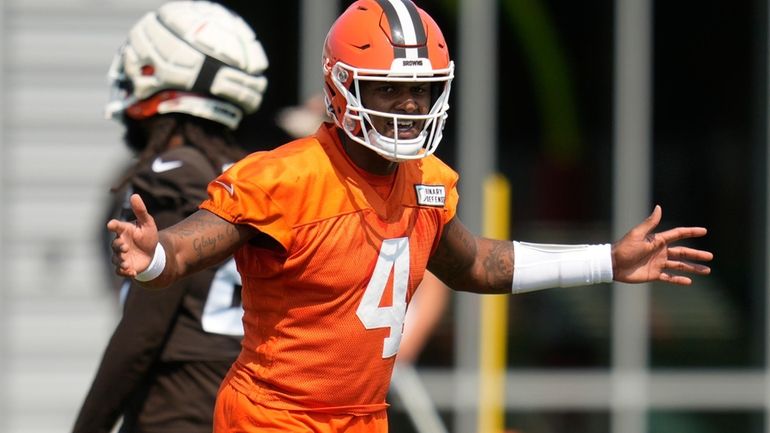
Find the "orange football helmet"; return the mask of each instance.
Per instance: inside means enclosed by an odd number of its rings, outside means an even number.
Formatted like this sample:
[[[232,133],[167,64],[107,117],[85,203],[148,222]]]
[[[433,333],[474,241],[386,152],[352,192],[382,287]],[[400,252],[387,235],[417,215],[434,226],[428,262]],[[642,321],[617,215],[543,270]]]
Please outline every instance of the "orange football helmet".
[[[352,139],[388,159],[396,161],[423,158],[433,153],[441,140],[448,109],[448,103],[454,69],[445,40],[439,27],[429,15],[409,0],[357,0],[333,24],[326,38],[323,54],[324,87],[327,109],[337,125]],[[432,106],[427,114],[388,113],[366,108],[361,102],[359,84],[360,80],[399,82],[431,82]],[[398,139],[398,121],[424,121],[420,134],[414,139]],[[371,126],[370,116],[379,116],[392,119],[396,131],[393,137],[383,136]]]

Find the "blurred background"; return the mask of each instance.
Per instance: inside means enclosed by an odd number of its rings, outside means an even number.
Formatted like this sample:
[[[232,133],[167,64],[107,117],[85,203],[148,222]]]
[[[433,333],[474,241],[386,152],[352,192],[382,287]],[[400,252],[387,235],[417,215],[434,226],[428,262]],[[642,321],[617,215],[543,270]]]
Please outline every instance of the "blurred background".
[[[415,0],[442,26],[456,64],[449,122],[438,155],[461,173],[461,219],[478,234],[482,232],[481,186],[488,173],[502,173],[511,187],[509,226],[512,238],[540,242],[600,242],[618,238],[661,203],[664,229],[679,225],[701,225],[710,228],[708,237],[689,244],[716,252],[712,275],[688,287],[604,285],[577,289],[559,289],[506,298],[504,426],[510,433],[703,433],[770,432],[770,346],[767,319],[770,285],[768,265],[768,145],[768,2],[764,0],[594,0]],[[152,0],[0,0],[0,419],[1,433],[61,433],[69,430],[119,313],[115,295],[108,287],[101,238],[110,181],[130,156],[121,141],[121,125],[103,119],[102,109],[109,96],[106,75],[112,56],[135,21],[163,2]],[[246,121],[238,136],[251,149],[269,148],[288,139],[275,120],[281,108],[298,105],[321,89],[320,52],[325,31],[348,0],[284,0],[280,2],[222,1],[250,21],[270,58],[269,87],[262,109]],[[478,388],[481,307],[477,296],[456,294],[417,362],[417,371],[449,432],[475,433],[479,408],[485,405]],[[416,432],[399,396],[391,395],[391,432]]]

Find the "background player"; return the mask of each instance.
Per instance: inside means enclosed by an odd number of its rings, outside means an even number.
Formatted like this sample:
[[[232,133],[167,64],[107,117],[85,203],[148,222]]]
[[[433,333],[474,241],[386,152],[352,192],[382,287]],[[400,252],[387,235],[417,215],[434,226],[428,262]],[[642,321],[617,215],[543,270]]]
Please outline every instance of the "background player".
[[[115,187],[116,211],[123,209],[122,219],[133,218],[126,198],[135,191],[143,196],[159,227],[168,227],[194,212],[206,195],[206,184],[244,154],[231,135],[243,116],[258,109],[268,81],[263,75],[269,62],[253,31],[241,18],[218,4],[202,1],[181,1],[164,4],[155,12],[148,13],[135,24],[115,58],[109,75],[114,88],[113,100],[107,105],[107,114],[125,124],[125,143],[135,154],[136,160]],[[111,338],[93,382],[75,422],[73,433],[109,433],[122,415],[121,432],[211,432],[215,396],[220,383],[239,351],[243,332],[239,277],[232,259],[220,266],[208,268],[161,291],[149,291],[127,279],[122,288],[123,316]]]

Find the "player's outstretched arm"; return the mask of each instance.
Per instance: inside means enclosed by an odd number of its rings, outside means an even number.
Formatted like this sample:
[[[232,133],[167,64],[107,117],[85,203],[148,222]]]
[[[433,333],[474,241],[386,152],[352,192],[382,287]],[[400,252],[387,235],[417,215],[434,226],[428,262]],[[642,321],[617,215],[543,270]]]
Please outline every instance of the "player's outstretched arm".
[[[700,275],[706,275],[710,273],[710,267],[696,262],[707,262],[712,260],[713,254],[707,251],[681,246],[672,246],[671,244],[681,240],[706,236],[707,230],[702,227],[679,227],[657,233],[653,232],[661,221],[662,211],[661,206],[656,206],[651,214],[641,223],[632,229],[622,238],[612,246],[613,278],[617,281],[629,283],[637,283],[653,281],[661,281],[681,285],[688,285],[692,283],[691,278],[685,275],[678,275],[671,272]]]
[[[706,251],[672,244],[682,240],[704,236],[708,231],[702,227],[678,227],[658,233],[654,231],[661,221],[662,209],[657,205],[652,214],[613,245],[567,245],[539,244],[493,240],[473,236],[456,217],[446,225],[437,249],[428,264],[428,269],[453,289],[484,293],[518,293],[555,287],[568,287],[614,281],[633,283],[660,281],[687,286],[693,282],[689,275],[708,275],[711,269],[700,262],[712,261],[713,253]]]
[[[219,263],[231,255],[241,245],[253,237],[258,232],[247,226],[233,224],[208,211],[200,210],[176,224],[159,232],[139,195],[133,194],[130,199],[133,211],[137,218],[135,222],[110,221],[106,227],[117,236],[112,244],[113,255],[112,260],[118,275],[135,278],[148,287],[164,287],[187,275]]]

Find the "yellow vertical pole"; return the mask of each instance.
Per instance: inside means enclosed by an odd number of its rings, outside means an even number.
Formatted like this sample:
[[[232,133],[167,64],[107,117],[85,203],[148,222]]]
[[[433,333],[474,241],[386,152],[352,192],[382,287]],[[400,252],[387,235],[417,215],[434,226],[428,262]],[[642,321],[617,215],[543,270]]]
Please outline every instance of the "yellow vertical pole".
[[[480,380],[478,429],[476,433],[502,433],[504,429],[505,401],[505,385],[508,315],[508,295],[484,295],[481,300],[480,353]],[[484,213],[483,218],[483,236],[498,239],[509,239],[510,205],[510,185],[506,178],[499,174],[492,174],[484,181],[483,192]]]

